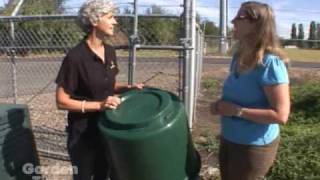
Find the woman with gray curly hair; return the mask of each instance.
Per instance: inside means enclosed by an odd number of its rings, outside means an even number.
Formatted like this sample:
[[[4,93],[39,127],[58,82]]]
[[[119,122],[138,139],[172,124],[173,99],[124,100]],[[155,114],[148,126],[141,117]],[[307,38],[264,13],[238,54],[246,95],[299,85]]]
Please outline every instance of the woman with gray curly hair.
[[[100,111],[107,109],[115,109],[120,103],[120,99],[113,94],[129,88],[135,88],[142,89],[144,84],[138,84],[133,86],[127,85],[121,85],[116,82],[116,76],[119,70],[116,58],[115,50],[111,45],[105,44],[103,40],[107,36],[112,36],[114,33],[114,27],[117,23],[114,14],[116,8],[114,4],[111,0],[89,0],[84,3],[79,11],[78,19],[78,23],[83,30],[88,34],[79,44],[69,51],[64,59],[56,79],[57,88],[56,93],[56,100],[58,109],[68,110],[68,125],[67,129],[68,135],[68,140],[67,145],[70,158],[73,166],[77,167],[77,172],[74,172],[74,179],[88,180],[89,179],[100,180],[108,178],[110,166],[109,167],[108,158],[105,154],[105,150],[99,137],[96,118]]]

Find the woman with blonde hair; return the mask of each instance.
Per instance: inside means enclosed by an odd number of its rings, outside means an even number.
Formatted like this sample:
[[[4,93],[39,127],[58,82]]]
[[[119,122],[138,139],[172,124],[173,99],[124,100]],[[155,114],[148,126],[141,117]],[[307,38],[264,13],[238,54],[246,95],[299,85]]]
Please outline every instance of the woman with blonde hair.
[[[223,86],[223,91],[221,99],[213,103],[211,108],[214,114],[221,115],[221,139],[219,155],[220,169],[222,180],[250,180],[263,179],[272,165],[276,156],[280,138],[279,133],[279,124],[286,124],[290,111],[289,79],[286,65],[288,61],[281,50],[276,32],[274,13],[269,5],[263,3],[252,1],[241,3],[241,6],[236,16],[232,21],[234,25],[234,38],[238,40],[237,47],[230,66],[230,72]]]
[[[97,116],[99,112],[108,109],[115,109],[121,103],[119,98],[114,94],[120,91],[130,88],[143,88],[143,84],[138,84],[134,86],[116,84],[116,76],[119,70],[116,58],[115,49],[110,45],[104,43],[104,38],[114,35],[114,27],[117,23],[114,14],[116,8],[114,4],[111,0],[89,0],[84,3],[79,11],[78,18],[79,25],[87,34],[83,41],[70,50],[64,59],[56,80],[57,87],[56,94],[57,107],[60,109],[68,110],[68,126],[67,130],[68,134],[67,146],[71,162],[74,168],[74,179],[79,180],[87,180],[91,179],[98,180],[106,180],[109,176],[110,164],[106,155],[106,150],[101,142],[97,125]]]

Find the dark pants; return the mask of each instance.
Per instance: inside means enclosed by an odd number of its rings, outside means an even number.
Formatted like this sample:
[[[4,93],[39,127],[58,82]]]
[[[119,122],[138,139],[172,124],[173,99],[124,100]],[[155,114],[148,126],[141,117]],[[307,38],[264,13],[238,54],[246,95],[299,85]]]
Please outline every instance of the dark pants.
[[[76,139],[71,139],[74,138],[69,135],[68,140],[68,150],[70,158],[72,165],[77,168],[77,172],[75,171],[73,176],[74,180],[106,180],[109,175],[109,169],[108,161],[105,154],[105,149],[100,141],[101,140],[84,137],[83,135]],[[97,138],[99,137],[94,137]]]
[[[222,180],[257,180],[264,179],[267,173],[272,165],[274,161],[276,156],[280,139],[279,137],[271,143],[267,145],[262,146],[246,145],[236,144],[221,138],[220,147],[219,157],[220,167],[220,171]]]

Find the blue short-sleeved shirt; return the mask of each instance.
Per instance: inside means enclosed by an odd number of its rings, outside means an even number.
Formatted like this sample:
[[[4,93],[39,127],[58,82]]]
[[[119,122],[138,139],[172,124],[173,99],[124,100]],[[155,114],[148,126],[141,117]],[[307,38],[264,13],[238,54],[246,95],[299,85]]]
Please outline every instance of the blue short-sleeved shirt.
[[[247,72],[237,75],[236,72],[236,61],[234,57],[230,67],[230,73],[224,83],[222,99],[247,108],[269,108],[270,105],[264,92],[263,87],[265,86],[277,84],[289,83],[288,73],[284,62],[277,56],[270,54],[266,54],[263,60],[263,64]],[[240,144],[257,145],[263,145],[271,143],[279,134],[279,124],[264,124],[256,123],[252,121],[237,117],[230,117],[222,116],[221,120],[222,136],[229,141]]]

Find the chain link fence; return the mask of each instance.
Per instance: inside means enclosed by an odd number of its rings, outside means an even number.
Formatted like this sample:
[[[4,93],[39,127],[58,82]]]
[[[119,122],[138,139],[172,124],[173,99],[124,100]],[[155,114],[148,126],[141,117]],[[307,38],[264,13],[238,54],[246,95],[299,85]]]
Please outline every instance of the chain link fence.
[[[219,49],[221,38],[221,36],[207,35],[205,35],[204,38],[204,47],[203,52],[205,56],[215,56],[220,55],[225,56],[225,55],[220,53]],[[235,41],[235,40],[228,36],[227,41],[229,49],[227,53],[227,55],[231,55],[232,53],[232,46],[234,45]]]
[[[54,82],[62,61],[67,52],[80,41],[84,38],[84,35],[75,22],[75,16],[22,16],[18,17],[0,17],[0,34],[1,38],[0,45],[0,103],[11,103],[28,104],[33,128],[36,139],[37,148],[41,159],[46,158],[69,161],[66,149],[66,135],[65,130],[66,122],[66,111],[61,111],[56,108],[55,101],[55,90],[56,86]],[[137,44],[135,53],[136,57],[131,57],[132,52],[133,16],[118,16],[118,27],[114,37],[106,39],[107,43],[113,44],[116,47],[120,72],[116,79],[121,83],[127,83],[130,75],[129,69],[132,58],[136,58],[134,82],[142,82],[149,86],[165,89],[180,95],[183,90],[182,66],[185,61],[183,54],[185,47],[181,45],[181,38],[184,36],[183,31],[183,22],[179,16],[169,16],[165,17],[157,16],[151,17],[143,16],[139,19]],[[201,62],[202,56],[202,33],[198,28],[197,35],[197,62]],[[197,69],[201,71],[201,64],[197,63]]]

